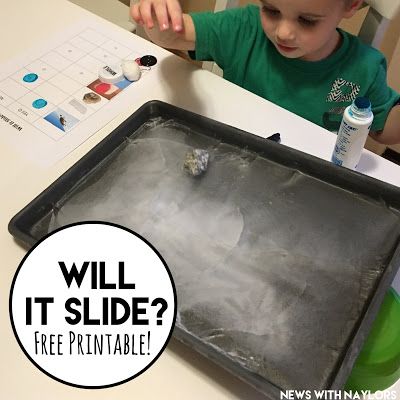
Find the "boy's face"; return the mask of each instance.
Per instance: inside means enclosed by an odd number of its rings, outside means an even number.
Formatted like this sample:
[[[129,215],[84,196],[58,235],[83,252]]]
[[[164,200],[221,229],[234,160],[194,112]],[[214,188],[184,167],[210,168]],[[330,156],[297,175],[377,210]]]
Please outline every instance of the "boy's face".
[[[283,56],[290,58],[298,58],[309,61],[317,61],[327,57],[335,50],[340,41],[340,34],[335,30],[342,18],[347,18],[354,14],[357,7],[344,0],[261,0],[261,20],[264,32]]]

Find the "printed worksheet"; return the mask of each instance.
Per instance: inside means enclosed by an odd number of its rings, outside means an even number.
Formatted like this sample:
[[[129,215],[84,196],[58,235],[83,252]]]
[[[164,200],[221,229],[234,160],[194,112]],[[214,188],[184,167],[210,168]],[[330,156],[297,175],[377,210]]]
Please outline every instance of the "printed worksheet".
[[[128,106],[135,93],[143,87],[145,81],[151,79],[152,72],[157,68],[157,59],[154,55],[148,54],[143,40],[107,23],[88,18],[73,26],[67,28],[54,37],[21,55],[16,59],[0,65],[0,120],[1,140],[5,140],[35,163],[44,166],[49,166],[60,160],[109,122]],[[134,75],[128,75],[129,81],[121,71],[121,65],[135,62],[138,67]]]

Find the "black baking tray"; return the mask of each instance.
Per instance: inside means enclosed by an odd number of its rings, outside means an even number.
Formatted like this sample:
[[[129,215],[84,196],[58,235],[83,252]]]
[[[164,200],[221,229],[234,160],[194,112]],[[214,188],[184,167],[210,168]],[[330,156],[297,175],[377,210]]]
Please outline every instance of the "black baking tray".
[[[160,251],[170,268],[176,284],[178,297],[178,320],[173,334],[176,338],[246,381],[272,399],[278,399],[280,390],[299,389],[339,389],[343,387],[384,297],[400,265],[400,189],[369,177],[221,123],[159,101],[152,101],[145,104],[15,216],[9,223],[9,232],[25,246],[31,246],[53,229],[80,220],[104,220],[122,224],[144,236]],[[184,156],[193,148],[207,149],[210,155],[208,170],[201,177],[192,177],[182,167]],[[133,185],[120,193],[127,183]]]

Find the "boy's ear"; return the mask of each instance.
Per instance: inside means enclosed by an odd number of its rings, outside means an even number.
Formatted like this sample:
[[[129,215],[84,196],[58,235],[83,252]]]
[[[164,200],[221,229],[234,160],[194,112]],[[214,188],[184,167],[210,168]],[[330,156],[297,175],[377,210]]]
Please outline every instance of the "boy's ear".
[[[347,0],[347,2],[345,12],[343,17],[345,18],[349,18],[353,16],[363,3],[363,0]]]

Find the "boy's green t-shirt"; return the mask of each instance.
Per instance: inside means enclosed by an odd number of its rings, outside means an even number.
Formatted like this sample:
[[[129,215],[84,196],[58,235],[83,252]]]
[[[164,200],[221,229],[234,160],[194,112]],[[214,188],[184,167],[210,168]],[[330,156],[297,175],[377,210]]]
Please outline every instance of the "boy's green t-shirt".
[[[259,7],[252,5],[242,8],[237,8],[217,13],[192,13],[196,35],[196,52],[190,52],[190,56],[198,60],[215,61],[223,70],[224,78],[331,131],[338,131],[344,109],[358,96],[366,96],[371,100],[374,116],[374,121],[371,129],[375,131],[383,129],[389,111],[400,98],[399,94],[388,86],[386,80],[387,67],[385,58],[379,51],[363,43],[356,37],[339,29],[343,39],[340,48],[327,58],[320,61],[312,62],[282,57],[265,34],[261,25]]]

